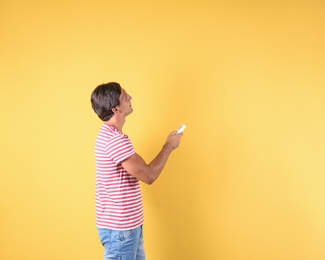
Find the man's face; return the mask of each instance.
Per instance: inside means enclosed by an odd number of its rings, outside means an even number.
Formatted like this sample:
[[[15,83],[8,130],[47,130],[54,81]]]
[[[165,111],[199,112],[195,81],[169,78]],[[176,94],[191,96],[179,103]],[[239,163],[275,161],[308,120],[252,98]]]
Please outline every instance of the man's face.
[[[121,114],[122,113],[125,117],[133,112],[133,109],[131,105],[131,101],[132,97],[129,95],[127,93],[123,88],[120,97],[120,105],[117,107]]]

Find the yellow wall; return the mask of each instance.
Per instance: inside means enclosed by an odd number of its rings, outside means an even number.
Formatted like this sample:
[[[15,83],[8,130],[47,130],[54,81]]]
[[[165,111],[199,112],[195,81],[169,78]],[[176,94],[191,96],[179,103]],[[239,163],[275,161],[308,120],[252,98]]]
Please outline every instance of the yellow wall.
[[[325,260],[325,73],[325,5],[323,1],[184,1],[179,0],[147,1],[74,0],[60,1],[5,0],[0,2],[0,112],[1,119],[0,154],[1,158],[0,171],[0,260],[26,259],[41,260],[102,259],[102,248],[97,238],[94,210],[94,183],[95,167],[93,155],[94,138],[101,123],[90,107],[89,96],[94,87],[103,82],[118,81],[133,97],[134,113],[129,117],[124,130],[131,138],[137,151],[149,162],[158,152],[167,134],[183,123],[188,125],[180,148],[172,156],[162,175],[153,186],[142,185],[145,211],[145,242],[148,260],[208,259],[227,260]]]

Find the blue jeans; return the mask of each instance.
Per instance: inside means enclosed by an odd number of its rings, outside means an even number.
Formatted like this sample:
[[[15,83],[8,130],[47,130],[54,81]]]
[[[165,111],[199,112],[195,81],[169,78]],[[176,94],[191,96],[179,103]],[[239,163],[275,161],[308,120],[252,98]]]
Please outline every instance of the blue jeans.
[[[146,260],[143,243],[143,235],[142,226],[138,226],[140,227],[134,229],[128,230],[114,230],[102,228],[98,228],[98,232],[101,242],[104,247],[104,260]]]

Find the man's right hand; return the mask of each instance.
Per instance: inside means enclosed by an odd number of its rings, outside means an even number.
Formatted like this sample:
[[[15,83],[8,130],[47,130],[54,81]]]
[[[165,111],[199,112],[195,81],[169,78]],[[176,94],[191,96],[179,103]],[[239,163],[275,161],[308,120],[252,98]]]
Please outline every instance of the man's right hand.
[[[179,146],[181,138],[183,135],[183,133],[176,134],[177,131],[173,131],[173,132],[169,134],[166,140],[165,145],[168,147],[170,147],[171,151],[175,149]]]

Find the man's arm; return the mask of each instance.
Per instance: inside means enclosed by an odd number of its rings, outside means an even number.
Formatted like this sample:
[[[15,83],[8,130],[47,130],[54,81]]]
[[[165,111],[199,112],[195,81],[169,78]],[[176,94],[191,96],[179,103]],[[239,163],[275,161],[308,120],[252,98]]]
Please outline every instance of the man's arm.
[[[139,180],[147,184],[152,184],[158,177],[162,171],[172,151],[178,147],[180,142],[181,137],[184,133],[176,134],[173,131],[167,138],[167,139],[161,150],[155,158],[148,164],[144,160],[141,156],[136,153],[126,160],[121,163],[124,169],[129,173]]]

